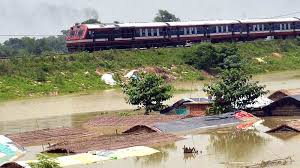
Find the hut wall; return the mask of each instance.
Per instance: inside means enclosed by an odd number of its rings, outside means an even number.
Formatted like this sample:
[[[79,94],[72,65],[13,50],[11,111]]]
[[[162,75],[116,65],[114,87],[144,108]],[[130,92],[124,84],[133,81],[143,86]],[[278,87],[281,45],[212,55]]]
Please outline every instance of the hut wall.
[[[298,107],[294,105],[287,105],[289,104],[281,106],[275,108],[271,110],[271,114],[274,116],[300,116],[300,107]]]
[[[191,104],[187,105],[187,108],[190,113],[190,115],[197,116],[204,116],[206,113],[207,108],[211,107],[210,106],[209,104]]]

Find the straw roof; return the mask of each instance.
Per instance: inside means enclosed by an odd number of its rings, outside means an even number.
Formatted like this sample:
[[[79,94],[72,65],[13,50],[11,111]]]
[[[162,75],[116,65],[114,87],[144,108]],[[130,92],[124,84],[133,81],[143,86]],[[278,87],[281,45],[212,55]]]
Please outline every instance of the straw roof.
[[[294,120],[296,121],[292,121],[285,124],[280,125],[268,131],[267,132],[267,133],[282,132],[300,132],[300,120]]]
[[[299,95],[300,95],[300,88],[296,88],[298,89],[285,89],[279,90],[270,95],[268,98],[275,101],[286,96]]]

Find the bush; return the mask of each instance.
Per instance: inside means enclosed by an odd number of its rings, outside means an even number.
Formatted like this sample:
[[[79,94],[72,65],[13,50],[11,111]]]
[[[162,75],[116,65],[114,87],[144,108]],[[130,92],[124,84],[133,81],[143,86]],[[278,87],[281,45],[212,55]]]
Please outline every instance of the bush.
[[[58,164],[60,163],[58,163],[52,159],[51,159],[48,157],[42,154],[40,154],[36,157],[38,158],[38,162],[36,163],[29,163],[30,167],[33,168],[63,168]]]

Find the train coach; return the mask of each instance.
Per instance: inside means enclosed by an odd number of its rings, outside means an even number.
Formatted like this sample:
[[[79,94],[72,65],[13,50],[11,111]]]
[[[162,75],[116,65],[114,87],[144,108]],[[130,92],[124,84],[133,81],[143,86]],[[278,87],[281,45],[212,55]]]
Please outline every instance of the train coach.
[[[237,20],[204,21],[178,22],[164,22],[142,23],[103,24],[77,24],[71,27],[66,38],[67,47],[70,52],[79,51],[93,51],[117,48],[142,48],[159,47],[183,45],[190,42],[199,42],[208,41],[212,42],[235,41],[246,41],[271,37],[272,38],[284,38],[295,37],[300,34],[300,18],[281,18],[279,19],[259,19]]]

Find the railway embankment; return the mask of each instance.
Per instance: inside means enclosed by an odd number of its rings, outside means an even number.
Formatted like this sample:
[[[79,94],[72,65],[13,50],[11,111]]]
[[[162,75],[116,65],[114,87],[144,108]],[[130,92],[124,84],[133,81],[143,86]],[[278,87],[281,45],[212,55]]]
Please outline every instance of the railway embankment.
[[[222,68],[224,62],[229,62],[226,59],[226,53],[231,53],[231,55],[237,55],[242,61],[240,63],[250,72],[254,74],[276,71],[292,70],[300,68],[300,39],[294,39],[292,40],[279,40],[229,43],[207,44],[196,44],[191,47],[167,48],[150,49],[144,50],[139,49],[123,50],[114,50],[100,51],[91,53],[85,52],[75,53],[62,55],[32,56],[26,56],[0,62],[0,101],[19,98],[43,96],[53,96],[72,93],[86,93],[98,90],[110,89],[112,87],[105,84],[101,79],[101,74],[108,73],[113,73],[114,79],[118,82],[124,80],[124,75],[134,69],[150,70],[159,71],[173,79],[170,81],[204,80],[209,75],[205,72],[215,73],[218,68]],[[234,56],[232,60],[228,60],[234,62]]]

